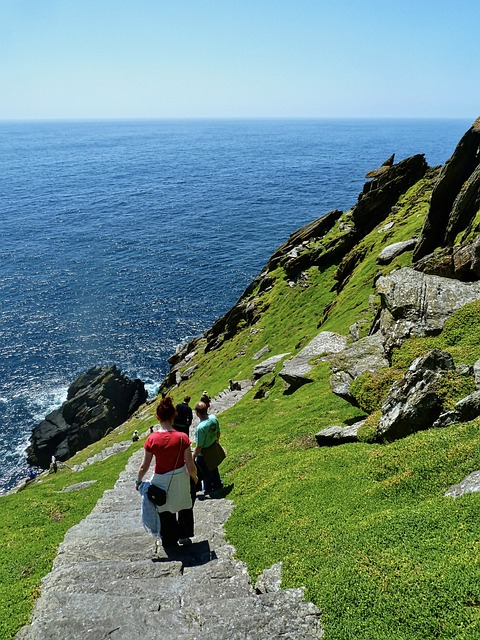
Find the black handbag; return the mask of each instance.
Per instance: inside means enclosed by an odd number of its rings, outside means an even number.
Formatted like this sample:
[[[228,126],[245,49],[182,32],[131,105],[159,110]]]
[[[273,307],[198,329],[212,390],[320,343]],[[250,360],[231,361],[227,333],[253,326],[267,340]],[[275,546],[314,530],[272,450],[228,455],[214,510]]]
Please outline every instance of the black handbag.
[[[152,484],[150,484],[147,491],[147,495],[150,500],[157,506],[163,506],[166,502],[167,496],[167,492],[159,486]]]
[[[173,476],[173,472],[172,474],[166,491],[162,488],[154,484],[150,484],[147,490],[147,497],[157,506],[162,506],[166,504],[167,494],[171,484]],[[181,450],[182,444],[182,440],[180,440],[180,447],[179,451],[177,455],[174,471],[177,465]]]

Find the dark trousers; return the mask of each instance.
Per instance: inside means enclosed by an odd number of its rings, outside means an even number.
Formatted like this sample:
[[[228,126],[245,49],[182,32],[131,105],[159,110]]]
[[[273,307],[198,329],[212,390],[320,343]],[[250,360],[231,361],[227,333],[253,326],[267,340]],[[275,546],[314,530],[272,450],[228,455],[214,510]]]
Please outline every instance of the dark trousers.
[[[158,513],[160,517],[162,546],[169,547],[176,545],[179,539],[193,537],[194,533],[194,525],[193,506],[195,501],[196,495],[195,483],[190,478],[190,492],[192,499],[192,508],[182,510],[177,513],[172,513],[167,511]]]
[[[210,493],[213,491],[221,489],[223,485],[219,474],[218,467],[212,470],[209,470],[206,465],[203,455],[199,454],[196,460],[197,468],[199,471],[199,481],[203,480],[204,484],[204,488],[206,493]]]

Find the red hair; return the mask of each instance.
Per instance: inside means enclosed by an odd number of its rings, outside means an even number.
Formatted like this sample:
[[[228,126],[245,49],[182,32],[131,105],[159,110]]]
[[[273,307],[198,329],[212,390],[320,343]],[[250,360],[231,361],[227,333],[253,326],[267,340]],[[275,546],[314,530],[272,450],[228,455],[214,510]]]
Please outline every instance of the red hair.
[[[176,411],[171,397],[167,396],[161,400],[157,407],[156,414],[159,421],[171,421],[175,417]]]

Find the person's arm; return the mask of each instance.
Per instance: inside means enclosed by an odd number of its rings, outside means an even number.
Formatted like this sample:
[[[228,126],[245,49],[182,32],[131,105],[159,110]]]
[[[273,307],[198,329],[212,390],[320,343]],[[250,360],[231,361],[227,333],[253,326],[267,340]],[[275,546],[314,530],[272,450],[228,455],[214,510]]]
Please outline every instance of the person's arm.
[[[148,470],[150,466],[153,457],[153,453],[144,450],[144,456],[139,468],[136,482],[136,486],[137,490],[139,485],[142,481],[144,476]]]
[[[197,460],[196,459],[201,451],[202,451],[202,447],[197,445],[193,453],[193,460]]]
[[[202,448],[199,443],[201,439],[203,442],[201,431],[197,425],[195,436],[196,440],[196,446],[193,453],[193,459],[196,460],[198,456],[201,452]]]
[[[184,459],[187,470],[189,474],[196,484],[198,482],[197,471],[190,447],[186,447],[184,454]]]

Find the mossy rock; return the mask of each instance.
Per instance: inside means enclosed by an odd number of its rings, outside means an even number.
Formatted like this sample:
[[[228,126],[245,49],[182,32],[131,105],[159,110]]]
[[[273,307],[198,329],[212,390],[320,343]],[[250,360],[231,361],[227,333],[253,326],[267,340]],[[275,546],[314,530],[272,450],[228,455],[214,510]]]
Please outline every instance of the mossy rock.
[[[350,387],[350,392],[360,408],[367,413],[371,413],[380,409],[381,405],[393,383],[401,378],[403,374],[402,370],[394,368],[384,368],[375,372],[367,371],[363,373],[354,380]]]

